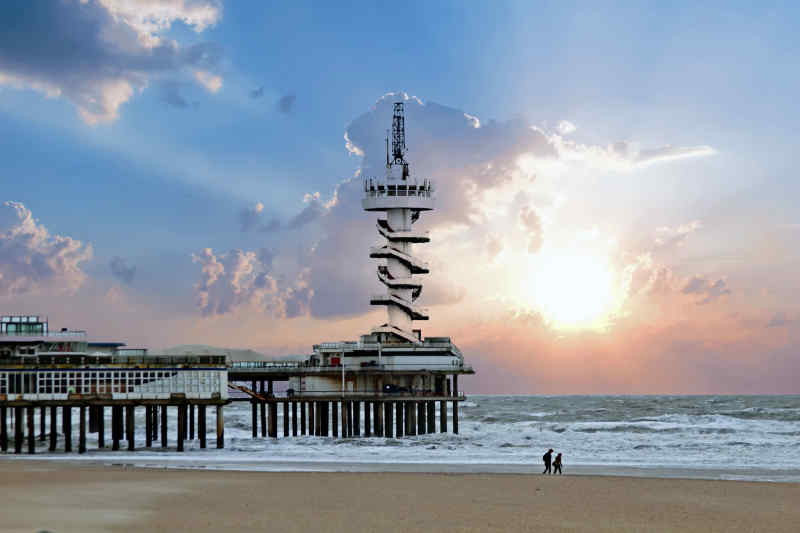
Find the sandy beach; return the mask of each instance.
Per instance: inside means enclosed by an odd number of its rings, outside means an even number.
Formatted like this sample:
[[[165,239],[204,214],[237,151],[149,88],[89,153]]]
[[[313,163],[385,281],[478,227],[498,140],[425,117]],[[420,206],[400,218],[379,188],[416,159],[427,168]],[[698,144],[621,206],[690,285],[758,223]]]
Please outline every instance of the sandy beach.
[[[179,531],[381,531],[637,531],[797,532],[800,525],[800,484],[589,476],[544,477],[539,475],[477,474],[247,472],[132,468],[119,466],[94,466],[38,461],[0,461],[0,478],[5,500],[0,516],[0,530],[10,532]]]

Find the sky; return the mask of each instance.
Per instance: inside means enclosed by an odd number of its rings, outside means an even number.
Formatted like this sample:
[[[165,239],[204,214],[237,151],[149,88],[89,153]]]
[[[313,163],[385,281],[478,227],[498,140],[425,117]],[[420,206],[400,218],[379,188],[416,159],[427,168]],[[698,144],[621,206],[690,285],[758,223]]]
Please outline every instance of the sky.
[[[3,313],[47,314],[53,327],[85,328],[92,337],[158,349],[186,343],[253,349],[274,357],[307,353],[320,341],[353,340],[383,320],[385,309],[369,307],[369,295],[382,290],[367,249],[378,241],[374,215],[361,210],[362,178],[383,174],[385,130],[391,126],[392,102],[404,101],[411,174],[435,181],[438,206],[416,224],[431,232],[431,242],[414,250],[432,265],[420,302],[431,311],[422,335],[451,336],[478,373],[462,385],[467,392],[536,394],[745,393],[800,393],[799,192],[795,168],[800,83],[799,9],[792,3],[411,2],[338,4],[205,0],[55,0],[0,4],[0,307]]]

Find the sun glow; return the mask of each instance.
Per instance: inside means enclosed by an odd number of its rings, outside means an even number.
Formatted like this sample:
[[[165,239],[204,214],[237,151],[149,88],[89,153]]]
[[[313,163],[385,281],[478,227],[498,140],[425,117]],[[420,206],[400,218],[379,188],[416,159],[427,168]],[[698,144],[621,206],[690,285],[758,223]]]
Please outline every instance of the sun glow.
[[[528,299],[531,308],[540,312],[551,325],[559,329],[603,329],[608,325],[609,319],[619,305],[613,272],[606,257],[583,252],[548,250],[543,250],[540,255],[531,257],[526,280],[522,285],[520,297]]]

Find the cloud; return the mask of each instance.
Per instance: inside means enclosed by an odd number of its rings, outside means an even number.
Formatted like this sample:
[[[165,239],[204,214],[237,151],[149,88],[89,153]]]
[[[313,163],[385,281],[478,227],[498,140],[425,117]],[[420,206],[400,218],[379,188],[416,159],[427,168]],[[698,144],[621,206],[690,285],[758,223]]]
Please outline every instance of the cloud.
[[[218,64],[219,50],[214,44],[200,43],[186,46],[160,35],[178,21],[200,32],[218,21],[223,13],[219,3],[213,0],[185,1],[181,0],[136,2],[128,0],[100,0],[76,1],[64,0],[54,2],[0,3],[0,85],[32,89],[50,98],[64,97],[76,107],[81,118],[88,124],[97,124],[117,120],[121,106],[147,87],[152,81],[185,77],[194,72],[207,72],[212,87],[222,80],[210,73]]]
[[[296,98],[294,94],[288,94],[290,95],[285,95],[279,99],[277,103],[277,107],[278,111],[284,114],[291,114],[294,110]]]
[[[681,293],[701,296],[696,303],[699,305],[704,305],[710,303],[727,294],[731,294],[731,290],[727,286],[726,280],[720,278],[713,282],[700,276],[694,276],[688,280],[683,288]]]
[[[654,239],[654,250],[662,250],[681,246],[689,235],[693,233],[703,226],[700,220],[695,220],[688,223],[675,227],[662,226],[656,230],[656,235]]]
[[[277,279],[272,274],[272,253],[265,249],[257,251],[243,251],[238,249],[215,255],[212,249],[207,248],[192,256],[192,261],[201,265],[201,280],[194,286],[198,306],[204,316],[224,315],[245,308],[255,309],[276,317],[291,318],[308,313],[313,292],[307,282],[308,271],[303,268],[290,285],[281,287]]]
[[[110,268],[113,276],[125,283],[129,285],[133,282],[136,272],[136,266],[128,266],[126,260],[120,257],[116,256],[110,260]]]
[[[269,222],[264,222],[264,204],[259,201],[251,207],[245,207],[239,213],[239,219],[242,232],[256,231],[266,233],[277,231],[281,225],[277,217],[273,217]]]
[[[653,148],[642,148],[638,143],[627,141],[617,141],[607,146],[587,145],[566,139],[561,134],[547,135],[558,152],[559,159],[576,162],[582,162],[596,168],[617,171],[632,170],[650,165],[669,162],[682,159],[713,155],[717,152],[710,146],[704,145],[677,147],[669,145]]]
[[[194,74],[198,83],[211,93],[217,93],[222,86],[222,79],[220,76],[201,70],[197,70]]]
[[[505,246],[503,239],[500,235],[490,234],[487,238],[486,250],[490,261],[493,260],[501,253]]]
[[[252,90],[248,93],[250,98],[253,99],[258,99],[263,97],[264,95],[265,89],[264,91],[264,86],[260,86],[259,88]]]
[[[528,206],[524,206],[520,209],[519,216],[520,223],[523,229],[528,235],[528,253],[535,253],[540,250],[543,242],[541,219],[534,209]]]
[[[570,122],[566,120],[561,120],[558,124],[556,129],[560,135],[567,135],[577,130],[576,126]]]
[[[74,293],[87,278],[80,265],[92,258],[92,247],[70,237],[52,234],[32,216],[31,212],[22,203],[8,201],[0,209],[0,296],[6,296],[34,292],[45,289],[57,292]]]

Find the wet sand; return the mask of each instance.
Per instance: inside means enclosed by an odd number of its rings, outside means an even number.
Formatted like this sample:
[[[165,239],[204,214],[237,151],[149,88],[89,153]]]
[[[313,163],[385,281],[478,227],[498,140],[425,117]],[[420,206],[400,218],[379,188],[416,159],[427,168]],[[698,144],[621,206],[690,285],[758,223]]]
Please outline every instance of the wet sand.
[[[4,501],[0,513],[0,531],[8,532],[181,531],[373,531],[589,531],[612,532],[644,531],[795,532],[800,530],[800,484],[591,476],[553,476],[502,474],[482,474],[251,472],[129,468],[43,461],[0,461],[0,483]]]

